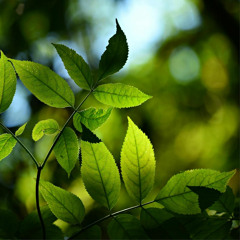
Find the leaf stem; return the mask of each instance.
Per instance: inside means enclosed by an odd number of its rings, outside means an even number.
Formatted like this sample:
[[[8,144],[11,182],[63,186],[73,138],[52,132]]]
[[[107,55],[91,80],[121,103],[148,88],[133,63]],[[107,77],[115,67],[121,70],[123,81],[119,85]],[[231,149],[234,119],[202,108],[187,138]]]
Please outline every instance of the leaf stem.
[[[84,227],[78,232],[76,233],[72,236],[67,239],[68,240],[74,239],[76,237],[81,233],[86,230],[97,224],[102,222],[108,219],[120,214],[137,208],[142,207],[146,205],[148,205],[155,202],[155,200],[142,204],[133,206],[116,212],[112,213],[101,218],[89,224]]]
[[[12,133],[12,131],[5,126],[0,122],[1,127],[10,134],[11,134],[13,138],[17,141],[28,154],[31,158],[35,164],[37,168],[40,166],[36,159],[30,151],[22,142],[19,138],[14,135],[14,133]]]

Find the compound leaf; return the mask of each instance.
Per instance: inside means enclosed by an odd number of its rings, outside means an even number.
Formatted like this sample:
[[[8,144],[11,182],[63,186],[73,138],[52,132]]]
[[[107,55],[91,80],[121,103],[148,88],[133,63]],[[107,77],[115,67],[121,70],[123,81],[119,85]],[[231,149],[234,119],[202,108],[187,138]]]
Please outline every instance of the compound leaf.
[[[46,104],[53,107],[62,108],[74,106],[75,98],[73,93],[71,89],[65,80],[58,75],[47,67],[40,64],[28,61],[23,61],[15,60],[11,59],[17,73],[18,73],[19,77],[23,83],[32,93],[34,95],[41,101]]]
[[[55,186],[49,182],[44,181],[40,181],[40,190],[43,197],[48,204],[49,207],[54,215],[58,218],[69,223],[74,224],[80,224],[84,218],[85,210],[81,200],[75,195],[65,190]]]
[[[94,199],[101,204],[108,208],[109,210],[113,208],[117,201],[120,193],[120,178],[118,169],[112,155],[106,147],[103,142],[97,143],[92,143],[81,141],[82,164],[82,168],[81,170],[83,181],[87,190],[92,197]]]
[[[27,122],[20,127],[18,129],[15,133],[15,136],[20,136],[24,131],[27,124]]]
[[[79,146],[78,139],[74,131],[74,130],[69,127],[66,127],[57,142],[54,148],[54,152],[56,156],[57,161],[68,174],[69,175],[74,167],[78,158],[79,152]]]
[[[226,190],[219,198],[209,209],[217,211],[219,213],[223,213],[223,212],[229,215],[229,216],[233,213],[234,207],[235,197],[232,190],[228,185]]]
[[[1,50],[0,67],[0,113],[4,112],[9,106],[11,103],[16,90],[16,75],[13,67],[6,57]]]
[[[113,218],[109,224],[107,230],[110,239],[124,239],[128,240],[133,239],[149,239],[141,225],[139,220],[134,217],[134,216],[127,214],[122,214]]]
[[[53,44],[61,58],[64,64],[64,65],[70,76],[75,82],[78,86],[82,88],[87,90],[91,89],[93,81],[90,69],[88,65],[81,56],[76,53],[73,49],[68,48],[68,47],[61,44]]]
[[[94,130],[101,126],[109,117],[111,113],[112,109],[113,108],[104,109],[100,109],[91,108],[75,113],[75,114],[73,118],[73,123],[75,127],[78,131],[82,132],[82,130],[81,123],[85,125],[88,129],[93,130]]]
[[[110,106],[118,108],[125,108],[134,107],[140,105],[147,100],[151,98],[151,96],[145,94],[136,88],[135,87],[119,83],[113,83],[115,84],[109,83],[111,84],[104,84],[99,86],[94,90],[93,94],[98,101],[104,104],[110,105]]]
[[[99,65],[99,75],[98,80],[100,80],[110,75],[119,71],[125,64],[127,60],[128,56],[128,46],[126,37],[124,33],[120,27],[117,20],[116,19],[117,30],[116,34],[111,37],[109,41],[109,43],[105,51],[101,57],[101,59]]]
[[[121,153],[121,167],[123,179],[127,190],[130,196],[134,198],[137,202],[141,203],[142,201],[148,194],[152,188],[154,183],[155,171],[155,161],[153,148],[151,143],[147,136],[134,124],[130,118],[128,118],[129,125],[125,139],[123,145]]]
[[[48,120],[43,120],[38,122],[34,127],[32,133],[32,137],[34,141],[38,141],[39,140],[45,135],[50,135],[55,133],[59,130],[59,126],[56,120],[52,119],[46,119]]]
[[[211,188],[219,191],[220,192],[224,192],[227,184],[231,177],[234,175],[235,171],[227,172],[222,173],[214,170],[204,169],[197,169],[195,170],[189,170],[178,174],[172,177],[162,189],[156,198],[156,201],[163,205],[168,209],[174,212],[181,214],[196,214],[201,212],[198,201],[198,195],[186,186],[201,186]]]
[[[0,161],[9,155],[12,151],[17,142],[12,136],[13,135],[9,134],[5,133],[5,134],[0,135]]]

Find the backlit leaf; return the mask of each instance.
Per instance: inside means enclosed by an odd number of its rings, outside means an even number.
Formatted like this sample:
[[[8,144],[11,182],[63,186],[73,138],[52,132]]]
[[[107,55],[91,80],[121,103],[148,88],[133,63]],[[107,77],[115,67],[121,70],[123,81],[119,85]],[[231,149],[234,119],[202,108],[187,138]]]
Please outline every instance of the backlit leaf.
[[[6,56],[4,55],[2,51],[1,50],[0,67],[0,113],[4,112],[9,106],[11,104],[13,97],[15,93],[16,87],[16,75],[14,69],[12,65],[8,60]]]
[[[133,197],[137,202],[141,203],[142,201],[148,194],[152,188],[154,183],[155,171],[155,162],[154,153],[151,142],[145,134],[134,124],[130,118],[128,118],[129,125],[125,139],[123,145],[121,153],[121,167],[123,179],[127,190],[131,197]]]
[[[55,133],[59,130],[59,126],[56,120],[52,119],[46,119],[48,120],[43,120],[38,122],[34,127],[32,133],[32,137],[34,141],[38,141],[39,140],[45,135],[50,135]]]
[[[84,89],[91,89],[93,81],[92,82],[92,77],[90,69],[88,65],[81,56],[76,53],[73,49],[68,48],[68,47],[61,44],[53,44],[61,58],[64,64],[64,65],[70,76],[75,82],[78,86]]]
[[[54,152],[57,160],[64,170],[70,175],[71,172],[75,165],[78,158],[79,150],[79,146],[78,139],[74,131],[74,130],[69,127],[66,127],[63,132],[56,144],[54,148]]]
[[[9,155],[12,151],[17,142],[12,136],[13,135],[9,134],[5,133],[5,134],[0,135],[0,161]]]
[[[32,93],[34,95],[41,101],[46,104],[53,107],[62,108],[74,106],[75,98],[73,93],[71,89],[65,80],[58,75],[47,67],[40,64],[28,61],[23,61],[15,60],[11,59],[17,73],[18,73],[19,77],[23,83]]]
[[[18,129],[15,133],[15,136],[20,136],[24,131],[27,124],[27,122],[20,127]]]
[[[54,215],[58,218],[69,223],[74,224],[79,224],[81,223],[83,219],[85,214],[85,210],[81,200],[75,195],[65,190],[55,186],[49,182],[44,181],[40,181],[40,190],[43,197],[48,204],[49,207]]]
[[[92,143],[81,141],[82,166],[81,170],[83,181],[88,192],[95,200],[109,209],[113,208],[117,201],[120,193],[120,178],[118,169],[112,155],[106,147],[103,142],[97,143]]]
[[[116,34],[111,37],[109,41],[109,43],[105,51],[101,57],[101,59],[99,65],[99,75],[98,80],[100,80],[110,75],[119,71],[125,64],[127,60],[128,56],[128,46],[126,37],[124,33],[120,27],[117,20],[116,19],[117,30]]]
[[[194,170],[189,170],[178,174],[172,177],[162,189],[156,198],[156,200],[163,205],[168,209],[174,212],[181,214],[196,214],[201,212],[198,201],[198,195],[188,188],[187,186],[201,186],[205,187],[212,188],[221,192],[224,192],[227,184],[231,177],[234,175],[235,171],[227,172],[222,173],[214,170],[204,169],[198,169]]]
[[[109,224],[107,230],[110,239],[123,239],[127,240],[134,239],[149,239],[141,225],[139,220],[134,217],[134,216],[127,214],[121,214],[113,218]]]
[[[82,131],[81,127],[81,123],[91,130],[94,130],[101,126],[108,118],[110,116],[112,109],[113,108],[104,109],[100,109],[91,108],[75,113],[75,114],[73,118],[73,123],[76,129],[81,132]]]
[[[111,84],[104,84],[99,86],[94,90],[93,94],[98,101],[104,104],[110,105],[110,106],[118,108],[125,108],[134,107],[140,105],[147,100],[151,98],[151,96],[145,94],[136,88],[135,87],[119,83],[113,83],[115,84],[109,83]]]

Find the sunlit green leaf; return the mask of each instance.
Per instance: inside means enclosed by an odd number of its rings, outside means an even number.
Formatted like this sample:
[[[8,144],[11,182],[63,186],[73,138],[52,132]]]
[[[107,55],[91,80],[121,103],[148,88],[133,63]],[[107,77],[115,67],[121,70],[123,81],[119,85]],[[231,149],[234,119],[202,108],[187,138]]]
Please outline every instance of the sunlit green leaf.
[[[39,100],[48,105],[53,107],[62,108],[74,106],[75,98],[73,93],[71,89],[65,80],[58,75],[47,67],[40,64],[28,61],[23,61],[15,60],[11,59],[17,73],[18,73],[19,77],[23,83]]]
[[[5,134],[0,135],[0,161],[9,155],[12,151],[17,142],[12,136],[13,135],[9,134],[5,133]]]
[[[231,177],[234,175],[235,171],[227,172],[222,173],[214,170],[204,169],[197,169],[195,170],[191,170],[180,173],[172,177],[165,186],[161,190],[156,198],[157,201],[163,205],[168,209],[174,212],[182,214],[196,214],[201,212],[198,201],[198,195],[188,188],[187,186],[202,186],[214,189],[224,193],[227,184]]]
[[[118,108],[125,108],[134,107],[140,105],[147,100],[151,98],[151,96],[145,94],[136,88],[135,87],[119,83],[113,83],[115,84],[109,83],[111,84],[104,84],[99,86],[94,90],[93,94],[98,101],[104,104],[105,104]]]
[[[15,93],[16,87],[16,75],[12,65],[8,60],[6,56],[4,55],[2,51],[1,50],[0,67],[0,113],[4,112],[9,106],[11,104],[13,97]]]
[[[27,122],[20,127],[18,129],[15,133],[15,136],[20,136],[24,131],[27,124]]]
[[[16,232],[18,228],[19,222],[16,215],[11,211],[9,210],[0,209],[0,238],[3,239],[15,239],[14,237]]]
[[[75,165],[78,158],[79,152],[79,146],[78,139],[75,133],[70,127],[66,127],[63,132],[56,144],[54,148],[54,152],[57,160],[64,170],[70,175],[71,172]]]
[[[125,139],[123,145],[121,153],[121,167],[123,179],[125,185],[128,192],[137,202],[141,203],[142,201],[148,194],[152,188],[154,183],[155,171],[155,161],[153,148],[151,143],[147,136],[134,124],[130,118],[128,118],[129,125]]]
[[[101,59],[99,65],[99,75],[98,80],[100,80],[110,75],[119,71],[125,64],[127,60],[128,56],[128,46],[126,37],[124,33],[120,27],[117,20],[116,19],[117,30],[116,34],[111,37],[109,41],[109,43],[105,51],[101,57]]]
[[[134,216],[126,214],[122,214],[113,218],[109,224],[107,230],[110,239],[123,239],[127,240],[134,239],[149,239],[141,225],[139,220],[134,217]]]
[[[92,143],[81,141],[82,165],[81,171],[83,180],[85,185],[88,192],[92,197],[94,199],[98,202],[105,206],[109,209],[112,209],[116,203],[119,197],[120,191],[120,178],[118,169],[112,155],[106,147],[103,142],[97,143]]]
[[[56,120],[52,119],[46,119],[48,120],[43,120],[38,122],[34,127],[32,133],[32,137],[34,141],[38,141],[39,140],[45,135],[50,135],[55,133],[59,130],[59,126]]]
[[[69,223],[73,224],[77,224],[81,223],[83,219],[85,214],[85,210],[81,200],[75,195],[65,190],[55,186],[49,182],[44,181],[40,181],[40,190],[42,195],[48,204],[49,207],[54,215],[58,218]]]
[[[88,65],[81,56],[76,53],[73,49],[68,48],[68,47],[61,44],[53,44],[61,58],[64,64],[64,65],[68,72],[70,76],[75,82],[78,86],[84,89],[91,89],[93,81],[92,82],[92,77],[90,69]]]
[[[75,113],[75,114],[73,118],[73,123],[76,129],[81,132],[82,130],[81,123],[91,130],[94,130],[101,126],[108,118],[110,116],[112,109],[113,108],[104,109],[100,109],[91,108]]]
[[[199,207],[200,207],[202,211],[206,209],[210,206],[220,197],[221,193],[218,191],[214,189],[201,186],[188,186],[189,189],[198,195],[198,197]]]
[[[230,216],[233,212],[234,208],[235,197],[232,190],[228,185],[226,191],[227,192],[224,192],[216,202],[210,207],[208,208],[217,211],[219,213],[226,213]]]

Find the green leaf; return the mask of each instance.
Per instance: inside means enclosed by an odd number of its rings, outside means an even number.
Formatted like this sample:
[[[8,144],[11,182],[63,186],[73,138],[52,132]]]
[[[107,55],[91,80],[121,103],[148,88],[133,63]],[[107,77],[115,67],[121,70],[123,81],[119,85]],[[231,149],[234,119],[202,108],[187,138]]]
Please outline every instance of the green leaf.
[[[137,202],[141,203],[144,198],[146,197],[153,187],[155,175],[155,161],[153,148],[151,143],[147,136],[134,124],[130,118],[128,118],[129,125],[125,139],[123,145],[121,153],[121,167],[123,179],[127,190],[130,196],[134,198]]]
[[[92,197],[94,199],[101,204],[107,207],[109,210],[113,208],[117,201],[119,197],[120,191],[120,178],[118,169],[112,155],[106,147],[103,142],[97,143],[92,143],[81,141],[82,165],[81,171],[82,175],[83,181],[88,192]]]
[[[201,186],[211,188],[219,191],[224,192],[227,184],[231,177],[234,175],[235,171],[219,173],[218,171],[206,169],[198,169],[194,170],[189,170],[178,174],[172,177],[165,186],[161,190],[155,200],[164,205],[168,209],[174,212],[181,214],[196,214],[201,212],[198,201],[198,195],[188,188],[187,186]]]
[[[3,239],[15,239],[14,237],[16,232],[18,228],[19,222],[16,215],[11,211],[9,210],[0,209],[0,238]]]
[[[54,215],[58,218],[69,223],[74,224],[79,224],[81,223],[83,219],[85,214],[85,210],[81,200],[75,195],[65,190],[55,186],[49,182],[44,181],[40,181],[40,190],[43,197],[48,204],[49,207]]]
[[[0,113],[4,112],[10,105],[12,101],[13,97],[15,93],[16,87],[16,75],[13,67],[6,57],[1,50],[0,69]]]
[[[115,84],[109,83],[111,84],[104,84],[99,86],[94,90],[93,94],[98,101],[104,104],[110,105],[110,106],[118,108],[125,108],[134,107],[140,105],[147,100],[151,98],[151,96],[145,94],[136,88],[135,87],[119,83],[113,83]]]
[[[92,84],[93,82],[91,73],[90,69],[88,65],[81,56],[77,54],[74,50],[69,48],[66,46],[59,44],[53,44],[61,58],[64,64],[64,65],[70,76],[75,82],[78,86],[84,89],[88,90],[92,88]]]
[[[37,63],[27,61],[23,61],[15,60],[11,59],[17,73],[18,73],[19,77],[23,83],[32,93],[34,95],[41,101],[46,104],[53,107],[62,108],[74,106],[75,98],[73,93],[71,89],[65,80],[58,75],[47,67]]]
[[[101,229],[98,225],[94,225],[94,226],[90,228],[85,230],[82,232],[78,234],[74,237],[73,238],[71,237],[71,239],[75,239],[92,240],[99,240],[103,239],[101,237],[102,233]],[[71,230],[71,232],[70,236],[73,236],[74,235],[81,230],[81,227],[79,226],[73,226]]]
[[[99,74],[98,81],[106,77],[119,71],[125,64],[127,60],[128,56],[128,46],[126,37],[124,33],[120,27],[117,20],[116,21],[117,31],[115,35],[114,35],[110,38],[109,43],[105,51],[101,57],[101,59],[99,65]]]
[[[82,132],[82,130],[81,123],[85,125],[88,129],[93,130],[94,130],[101,126],[109,117],[111,113],[112,109],[113,108],[104,109],[100,109],[90,108],[74,114],[73,121],[74,126],[78,131]]]
[[[5,134],[0,135],[0,161],[9,155],[12,151],[17,142],[12,136],[13,135],[9,134],[5,133]]]
[[[27,122],[20,127],[18,129],[15,133],[15,136],[20,136],[24,131],[27,124]]]
[[[126,239],[124,240],[133,239],[149,239],[142,227],[139,220],[134,217],[134,216],[127,214],[122,214],[113,218],[109,224],[107,230],[110,239]]]
[[[46,119],[48,120],[43,120],[38,122],[34,127],[32,133],[32,137],[34,141],[38,141],[39,140],[45,135],[50,135],[55,133],[59,130],[59,126],[56,120],[52,119]]]
[[[156,208],[142,208],[140,217],[141,223],[144,227],[146,229],[153,229],[158,227],[164,222],[174,217],[175,216],[164,209]]]
[[[218,191],[214,189],[201,186],[188,186],[189,189],[198,195],[198,197],[199,207],[200,207],[202,211],[208,208],[209,207],[220,197],[221,193]]]
[[[81,136],[81,140],[86,141],[92,143],[97,143],[101,142],[101,139],[100,139],[91,131],[83,125],[82,128],[83,130]]]
[[[78,139],[74,131],[74,130],[69,127],[66,127],[61,135],[54,148],[54,152],[57,160],[64,170],[70,175],[71,172],[75,165],[78,158],[79,152],[79,146]]]
[[[226,190],[220,197],[209,209],[217,211],[219,213],[223,213],[223,212],[229,215],[230,216],[232,215],[234,208],[235,197],[232,190],[228,185]]]

